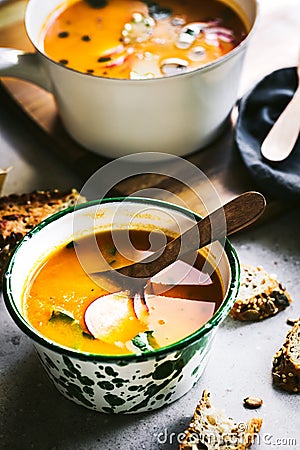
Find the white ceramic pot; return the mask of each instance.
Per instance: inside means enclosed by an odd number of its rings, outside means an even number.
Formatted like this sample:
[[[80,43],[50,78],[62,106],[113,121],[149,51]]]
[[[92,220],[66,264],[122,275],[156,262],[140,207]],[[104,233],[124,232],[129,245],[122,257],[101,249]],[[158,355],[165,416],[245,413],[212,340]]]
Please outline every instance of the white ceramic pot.
[[[215,255],[221,252],[221,257],[218,256],[218,268],[225,290],[223,303],[210,320],[197,331],[176,343],[160,349],[139,354],[117,355],[102,355],[86,353],[57,344],[44,337],[29,324],[23,314],[22,302],[23,294],[29,278],[46,255],[59,245],[65,244],[79,236],[100,229],[111,229],[111,223],[117,228],[128,228],[128,222],[134,228],[138,226],[151,230],[154,228],[171,232],[178,231],[178,223],[182,231],[195,224],[195,214],[183,208],[156,200],[132,198],[124,202],[120,199],[107,199],[101,202],[91,202],[57,213],[28,233],[18,246],[11,258],[4,276],[4,297],[6,305],[14,321],[33,341],[41,361],[53,383],[64,396],[83,406],[105,413],[134,413],[152,410],[173,402],[190,390],[200,377],[206,365],[215,333],[220,323],[225,319],[235,300],[239,286],[239,264],[236,254],[228,240],[224,250],[219,242],[211,243],[211,259],[217,259]]]
[[[249,33],[241,44],[223,57],[193,72],[163,78],[140,80],[125,80],[96,77],[80,73],[54,62],[44,55],[40,37],[41,29],[50,14],[63,0],[29,0],[26,12],[25,22],[28,35],[36,50],[34,55],[10,49],[0,49],[0,75],[28,79],[54,93],[59,114],[66,129],[73,138],[86,148],[110,158],[143,151],[152,152],[164,152],[181,156],[201,148],[211,142],[222,130],[236,100],[245,51],[257,17],[257,0],[230,0],[242,13],[249,26]]]

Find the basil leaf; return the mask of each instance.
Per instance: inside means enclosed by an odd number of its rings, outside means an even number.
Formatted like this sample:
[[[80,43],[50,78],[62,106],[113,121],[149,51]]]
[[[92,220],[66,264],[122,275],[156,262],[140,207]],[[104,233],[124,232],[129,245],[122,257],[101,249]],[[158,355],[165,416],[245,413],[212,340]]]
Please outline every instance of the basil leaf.
[[[158,346],[156,339],[153,336],[154,331],[147,331],[137,334],[132,340],[132,344],[136,347],[142,352],[151,351],[155,350]]]
[[[58,321],[59,321],[64,324],[69,326],[76,327],[77,331],[81,333],[84,338],[92,339],[93,341],[94,337],[91,334],[83,330],[81,326],[78,321],[74,319],[73,315],[67,311],[62,309],[56,309],[52,311],[52,313],[49,322],[54,323]]]
[[[51,316],[49,320],[49,322],[53,322],[58,320],[66,323],[70,324],[73,322],[75,322],[75,320],[72,314],[64,310],[56,309],[57,310],[53,310]]]

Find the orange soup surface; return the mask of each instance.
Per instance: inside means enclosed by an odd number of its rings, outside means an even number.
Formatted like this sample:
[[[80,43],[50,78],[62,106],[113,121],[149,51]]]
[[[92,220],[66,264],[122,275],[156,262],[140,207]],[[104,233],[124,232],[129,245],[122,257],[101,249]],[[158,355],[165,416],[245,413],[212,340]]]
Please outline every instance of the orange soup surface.
[[[247,26],[235,10],[221,1],[215,0],[200,1],[196,0],[159,0],[155,2],[147,0],[77,0],[63,3],[61,7],[54,11],[43,27],[42,38],[45,53],[56,62],[81,72],[104,77],[128,79],[142,79],[168,76],[196,69],[217,59],[228,53],[244,39],[247,33]]]
[[[94,354],[126,354],[159,348],[173,343],[193,333],[209,320],[221,304],[224,296],[222,283],[219,276],[207,262],[204,256],[199,252],[193,268],[182,261],[178,261],[151,279],[146,289],[147,294],[144,301],[138,297],[133,298],[125,292],[107,296],[108,292],[97,281],[90,278],[86,273],[106,269],[101,264],[94,250],[99,248],[104,259],[113,268],[118,268],[128,264],[136,257],[116,248],[115,242],[126,242],[125,230],[114,230],[113,235],[108,231],[96,233],[96,242],[87,236],[71,242],[49,255],[36,271],[24,293],[23,306],[25,316],[35,329],[49,339],[67,347]],[[149,232],[142,230],[130,230],[130,239],[135,251],[141,252],[138,257],[145,257],[149,252]],[[155,237],[155,232],[151,232],[151,243]],[[201,271],[205,262],[206,272]]]

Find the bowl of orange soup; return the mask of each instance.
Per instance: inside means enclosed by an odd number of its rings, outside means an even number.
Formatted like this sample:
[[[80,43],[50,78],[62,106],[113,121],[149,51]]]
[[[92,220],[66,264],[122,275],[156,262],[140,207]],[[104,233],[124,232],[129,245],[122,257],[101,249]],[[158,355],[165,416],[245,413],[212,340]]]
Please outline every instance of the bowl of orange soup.
[[[166,242],[189,228],[199,217],[189,210],[161,201],[140,198],[122,199],[118,198],[85,203],[53,215],[27,234],[15,250],[8,264],[4,277],[4,299],[9,312],[18,326],[33,342],[41,362],[53,383],[64,396],[85,407],[105,413],[135,413],[156,409],[174,401],[186,393],[200,377],[205,367],[218,326],[226,317],[235,300],[239,284],[239,265],[236,253],[227,239],[224,246],[216,242],[198,252],[192,264],[177,261],[147,281],[142,297],[131,293],[132,280],[126,280],[128,290],[110,292],[105,281],[97,276],[104,271],[116,269],[147,256]]]
[[[0,49],[0,75],[20,77],[34,82],[53,93],[59,115],[66,129],[73,138],[89,150],[111,158],[138,152],[163,152],[178,155],[185,155],[204,147],[219,135],[224,128],[236,99],[245,52],[257,18],[257,0],[159,0],[155,2],[147,0],[42,0],[29,0],[26,11],[25,22],[27,33],[36,51],[30,54],[10,49]]]

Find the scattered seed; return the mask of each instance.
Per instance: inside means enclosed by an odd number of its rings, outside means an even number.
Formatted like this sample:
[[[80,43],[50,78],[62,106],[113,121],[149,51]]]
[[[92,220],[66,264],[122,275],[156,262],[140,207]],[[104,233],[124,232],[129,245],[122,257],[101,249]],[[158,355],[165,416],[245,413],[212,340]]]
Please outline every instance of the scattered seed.
[[[211,425],[215,426],[216,425],[216,421],[214,417],[210,415],[207,415],[207,419]]]
[[[87,42],[91,41],[91,37],[88,35],[83,35],[81,38],[82,41]]]
[[[66,59],[63,59],[59,60],[59,63],[65,65],[69,64],[68,63],[68,60]]]
[[[243,401],[244,403],[244,407],[248,409],[256,409],[261,407],[263,403],[263,400],[259,398],[253,397],[246,397]]]
[[[287,325],[294,326],[296,324],[297,320],[295,318],[295,320],[288,318],[286,321]]]

